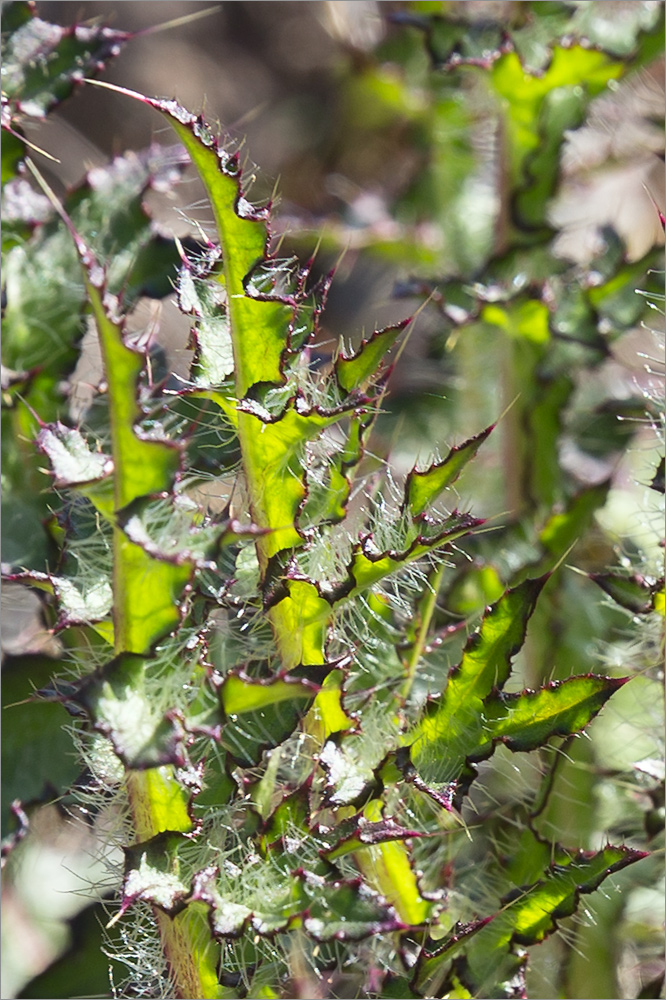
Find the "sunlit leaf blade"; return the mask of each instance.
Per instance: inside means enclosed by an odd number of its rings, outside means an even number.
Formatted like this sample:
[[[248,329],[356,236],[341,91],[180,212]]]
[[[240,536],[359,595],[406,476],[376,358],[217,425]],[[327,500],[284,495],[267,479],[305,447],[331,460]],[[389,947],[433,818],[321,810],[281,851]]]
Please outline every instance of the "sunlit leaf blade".
[[[547,685],[536,691],[527,691],[512,695],[494,692],[483,700],[475,699],[469,705],[460,705],[454,718],[441,711],[426,715],[418,727],[418,737],[411,749],[412,760],[424,781],[429,784],[461,781],[464,792],[475,774],[468,766],[491,756],[498,742],[502,742],[514,751],[530,751],[546,744],[550,738],[578,733],[585,728],[615,691],[626,682],[626,678],[619,679],[586,675]],[[442,727],[448,721],[448,730]]]
[[[305,579],[287,579],[284,584],[288,594],[270,609],[270,617],[275,626],[285,638],[281,648],[284,668],[289,669],[299,663],[320,664],[325,662],[324,645],[326,634],[326,628],[332,613],[331,602],[323,597],[315,584]]]
[[[110,417],[112,425],[112,447],[116,504],[118,508],[124,508],[139,497],[169,489],[179,465],[180,452],[178,447],[165,441],[149,440],[142,435],[138,425],[142,415],[138,402],[138,380],[145,363],[145,356],[125,344],[122,321],[116,318],[108,311],[101,287],[87,275],[86,284],[101,343],[109,389]]]
[[[410,832],[391,821],[381,820],[381,803],[375,800],[365,807],[363,819],[359,821],[356,834],[346,840],[346,845],[350,847],[354,844],[354,858],[360,870],[370,885],[384,897],[395,909],[399,916],[408,925],[418,925],[424,923],[433,912],[433,903],[423,898],[405,840],[410,837]],[[342,853],[339,844],[334,852],[329,853],[328,857],[338,857]]]
[[[479,434],[459,445],[452,448],[442,461],[433,463],[428,469],[421,471],[414,469],[409,473],[405,489],[405,495],[412,515],[417,516],[433,503],[442,491],[455,482],[467,463],[473,459],[481,445],[495,427],[494,423]]]
[[[139,771],[133,770],[126,773],[126,780],[130,789],[140,786],[140,795],[133,798],[136,803],[136,835],[142,837],[147,830],[156,835],[167,832],[190,833],[193,827],[191,814],[192,782],[188,784],[179,780],[179,772],[171,765],[158,765]]]
[[[132,542],[122,533],[123,537],[116,540],[116,557],[119,563],[114,582],[114,621],[117,643],[129,651],[147,652],[158,638],[168,633],[181,622],[181,612],[177,603],[192,574],[192,565],[185,563],[179,565],[156,559],[146,552],[142,546]],[[124,586],[118,582],[120,578],[126,581]]]
[[[350,565],[348,581],[340,587],[341,598],[352,597],[366,590],[374,584],[389,576],[420,557],[465,535],[484,522],[468,514],[454,511],[443,523],[433,525],[433,535],[429,538],[419,533],[403,551],[375,551],[371,536],[356,545]]]
[[[225,679],[220,689],[220,697],[223,709],[227,715],[249,713],[280,702],[298,699],[313,700],[319,688],[313,682],[291,675],[263,680],[254,679],[239,673],[231,673]]]
[[[543,745],[553,736],[565,736],[582,731],[616,690],[626,682],[627,678],[612,678],[601,676],[587,675],[549,684],[536,691],[526,691],[514,695],[494,694],[484,701],[484,728],[479,748],[469,756],[487,757],[495,742],[502,741],[513,751],[527,751]]]
[[[169,491],[180,462],[180,448],[164,441],[147,440],[136,427],[142,415],[137,400],[139,376],[145,363],[144,356],[125,344],[122,321],[111,314],[103,294],[99,270],[84,245],[78,244],[86,269],[85,280],[99,335],[109,389],[111,444],[114,467],[114,494],[116,510],[126,507],[141,496]],[[130,540],[119,525],[114,532],[114,620],[116,648],[120,651],[143,653],[148,651],[157,638],[169,631],[181,620],[177,601],[192,572],[192,564],[173,564],[154,558],[140,545]]]
[[[305,498],[305,489],[303,463],[303,447],[307,441],[319,435],[323,429],[338,419],[338,415],[330,416],[317,413],[299,413],[294,406],[289,406],[275,422],[269,422],[248,413],[238,414],[246,437],[244,453],[262,487],[257,489],[253,515],[258,524],[272,529],[264,543],[266,554],[269,558],[282,550],[302,544],[302,538],[294,525],[299,509]]]
[[[237,394],[242,398],[252,386],[258,383],[282,384],[283,380],[282,361],[288,328],[294,312],[293,304],[246,294],[246,282],[253,268],[266,257],[267,230],[265,212],[250,205],[244,197],[241,185],[242,174],[238,159],[219,148],[215,136],[203,120],[187,112],[175,102],[142,99],[167,117],[179,138],[188,151],[209,195],[222,248],[225,284],[234,357]]]
[[[528,622],[547,577],[534,580],[528,580],[504,594],[486,613],[480,627],[467,642],[461,662],[451,673],[444,693],[426,706],[424,715],[410,736],[412,762],[426,783],[455,781],[460,775],[465,762],[472,749],[483,737],[485,725],[485,701],[494,689],[501,689],[510,675],[511,661],[524,642]]]
[[[503,908],[489,920],[475,927],[473,935],[454,939],[437,954],[429,957],[425,951],[419,959],[414,985],[434,996],[449,979],[454,957],[456,974],[472,995],[507,996],[505,984],[519,971],[526,959],[519,949],[525,946],[538,943],[555,930],[558,921],[576,911],[581,895],[594,891],[610,875],[646,856],[630,848],[609,846],[595,854],[581,852],[570,859],[569,863],[553,865],[539,881],[515,892],[505,900]]]
[[[335,670],[327,676],[316,698],[308,719],[308,727],[309,731],[316,733],[322,745],[331,734],[354,728],[354,719],[345,710],[343,705],[341,685],[344,673],[340,670]]]
[[[335,363],[336,377],[341,388],[348,393],[355,389],[362,387],[371,376],[377,376],[381,360],[411,320],[407,319],[395,326],[376,331],[368,338],[363,340],[357,351],[350,355],[341,354]]]

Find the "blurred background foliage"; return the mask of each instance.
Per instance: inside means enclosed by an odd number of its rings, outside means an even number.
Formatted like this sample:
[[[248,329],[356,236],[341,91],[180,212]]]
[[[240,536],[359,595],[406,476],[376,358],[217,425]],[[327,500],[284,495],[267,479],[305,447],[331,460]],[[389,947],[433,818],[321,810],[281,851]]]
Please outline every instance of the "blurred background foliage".
[[[501,750],[482,770],[465,818],[480,829],[468,858],[467,901],[501,894],[503,873],[487,859],[499,854],[509,872],[534,850],[529,824],[544,838],[591,850],[609,841],[656,849],[651,857],[608,881],[554,937],[533,952],[528,977],[529,997],[613,998],[662,996],[661,893],[663,630],[653,606],[662,560],[659,351],[662,228],[652,198],[663,208],[663,3],[659,2],[258,2],[40,2],[39,16],[62,25],[94,19],[135,34],[110,63],[103,78],[150,95],[170,96],[220,122],[249,163],[260,163],[251,195],[260,201],[279,191],[275,239],[324,273],[336,266],[319,349],[325,357],[335,342],[421,311],[393,374],[371,449],[398,476],[505,415],[466,476],[460,504],[489,519],[489,531],[464,544],[468,561],[441,598],[437,627],[445,638],[457,621],[471,620],[522,572],[533,571],[544,548],[561,529],[575,548],[541,602],[516,674],[528,687],[592,670],[635,675],[590,727],[591,739],[574,739],[559,758],[521,759]],[[108,996],[99,904],[84,887],[100,879],[94,858],[99,834],[66,823],[61,795],[79,774],[59,704],[20,704],[46,681],[43,657],[58,643],[22,590],[9,585],[4,595],[3,725],[3,825],[13,800],[49,802],[33,813],[31,846],[14,855],[5,893],[3,996]],[[90,171],[128,149],[167,142],[147,110],[94,87],[81,87],[40,124],[25,123],[26,136],[60,160],[39,162],[60,194],[80,183],[82,163]],[[48,538],[33,533],[34,514],[48,515],[30,463],[15,455],[3,504],[3,560],[43,570],[50,556]],[[210,213],[195,179],[186,171],[184,183],[144,194],[158,227],[181,236],[210,225]],[[136,328],[157,327],[164,372],[185,373],[189,365],[188,326],[160,291],[137,302]],[[70,392],[70,418],[88,418],[89,386],[99,373],[93,345],[87,341]],[[537,821],[526,805],[551,767],[553,788]],[[7,362],[16,370],[36,364],[22,349]],[[183,18],[163,33],[148,29]]]

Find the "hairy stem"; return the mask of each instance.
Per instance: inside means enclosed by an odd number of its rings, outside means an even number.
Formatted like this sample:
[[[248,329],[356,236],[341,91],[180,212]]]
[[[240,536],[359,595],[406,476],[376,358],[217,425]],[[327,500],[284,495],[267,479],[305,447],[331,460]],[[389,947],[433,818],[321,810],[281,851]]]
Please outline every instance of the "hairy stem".
[[[421,610],[421,617],[416,638],[412,647],[407,667],[405,680],[401,692],[404,701],[408,699],[415,679],[418,666],[425,644],[427,636],[436,606],[437,596],[444,572],[445,566],[442,561],[437,567],[428,582],[429,588],[425,596]]]

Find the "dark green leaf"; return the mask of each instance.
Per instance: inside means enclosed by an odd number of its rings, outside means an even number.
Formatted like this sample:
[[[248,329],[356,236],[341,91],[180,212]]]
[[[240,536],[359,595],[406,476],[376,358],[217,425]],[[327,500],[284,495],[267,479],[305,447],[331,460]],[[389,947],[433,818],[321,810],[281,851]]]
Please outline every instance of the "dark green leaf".
[[[647,614],[653,610],[653,588],[641,577],[636,575],[626,576],[610,573],[592,573],[589,577],[596,583],[620,605],[636,614]]]
[[[3,770],[2,793],[2,824],[3,836],[7,834],[10,815],[9,806],[14,799],[26,803],[41,798],[48,792],[49,798],[64,792],[77,776],[81,769],[72,750],[71,739],[64,729],[67,715],[62,705],[33,698],[34,692],[48,685],[57,663],[45,656],[27,655],[15,657],[6,657],[2,669],[2,750]]]

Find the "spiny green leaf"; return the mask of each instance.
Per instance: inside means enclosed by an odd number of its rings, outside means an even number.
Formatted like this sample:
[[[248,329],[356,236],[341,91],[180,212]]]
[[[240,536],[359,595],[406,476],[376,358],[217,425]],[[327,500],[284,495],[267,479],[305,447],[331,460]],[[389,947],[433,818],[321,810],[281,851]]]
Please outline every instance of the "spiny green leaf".
[[[257,383],[283,384],[284,378],[282,369],[288,329],[294,315],[294,304],[246,294],[246,281],[257,264],[266,258],[267,231],[266,227],[267,213],[250,205],[245,198],[241,187],[242,173],[237,156],[230,155],[218,147],[217,140],[203,119],[189,113],[174,101],[156,101],[133,94],[138,98],[164,114],[185,146],[205,186],[211,202],[222,247],[227,304],[234,355],[237,396],[241,398]]]
[[[337,940],[357,940],[375,934],[397,929],[401,926],[394,913],[381,899],[359,880],[328,881],[323,877],[301,870],[283,881],[248,894],[245,902],[233,901],[217,886],[214,868],[199,872],[193,883],[193,898],[209,904],[211,914],[211,922],[215,935],[220,938],[237,935],[247,922],[254,932],[265,937],[290,926],[303,928],[306,934],[318,941]]]
[[[539,179],[537,171],[532,172],[531,158],[537,153],[543,140],[542,127],[544,107],[548,109],[550,120],[548,133],[551,142],[558,140],[565,130],[578,120],[589,98],[602,90],[609,80],[619,78],[624,70],[624,65],[602,52],[579,46],[564,47],[554,46],[550,63],[546,71],[538,75],[529,74],[523,69],[517,52],[507,52],[493,64],[491,75],[493,87],[502,100],[505,108],[509,142],[509,158],[512,188],[519,191],[530,188]],[[526,220],[531,224],[543,224],[544,199],[542,195],[534,204],[539,213],[536,217],[527,211]],[[555,103],[564,99],[574,104],[563,113],[561,108],[556,110]],[[551,185],[556,176],[549,170]]]
[[[53,425],[46,425],[39,433],[36,443],[50,459],[56,482],[59,487],[78,485],[110,475],[113,467],[111,459],[102,453],[92,451],[80,431],[58,422]]]
[[[288,594],[270,609],[270,617],[275,627],[284,638],[281,650],[284,668],[289,669],[299,663],[320,664],[325,662],[324,644],[326,636],[326,627],[332,615],[331,603],[323,597],[315,584],[306,579],[287,579],[283,582]]]
[[[180,832],[186,834],[192,832],[193,824],[190,812],[193,789],[191,780],[186,784],[179,780],[177,771],[170,765],[152,766],[140,772],[132,771],[125,774],[128,788],[141,784],[141,795],[133,798],[135,805],[135,827],[137,835],[146,829],[156,834]]]
[[[130,33],[116,30],[100,25],[90,26],[76,25],[66,28],[46,22],[35,15],[34,7],[26,2],[3,5],[2,18],[3,42],[3,95],[8,98],[13,116],[20,113],[40,118],[69,95],[82,79],[95,76],[109,59],[119,54],[125,43],[132,37]]]
[[[441,493],[456,480],[467,463],[473,459],[479,449],[496,425],[492,424],[482,432],[459,445],[453,447],[442,461],[433,463],[428,469],[421,471],[414,469],[409,473],[405,489],[405,496],[413,517],[421,514]]]
[[[431,525],[433,532],[431,537],[419,534],[409,542],[404,551],[374,551],[372,536],[369,536],[356,545],[350,565],[348,581],[340,587],[340,593],[343,598],[354,597],[376,583],[424,555],[453,541],[468,533],[484,522],[468,514],[455,511],[442,523]]]
[[[504,594],[486,613],[480,627],[467,641],[461,662],[450,674],[446,690],[437,700],[429,703],[423,717],[409,737],[412,761],[426,783],[455,781],[460,775],[463,765],[471,750],[482,738],[485,722],[484,703],[494,688],[502,688],[510,674],[512,659],[524,642],[528,622],[547,577],[534,580],[528,580]]]
[[[169,763],[181,765],[185,762],[180,733],[146,691],[145,682],[146,661],[143,657],[127,653],[117,657],[105,666],[74,686],[73,690],[65,695],[66,700],[82,706],[91,717],[95,729],[110,739],[117,754],[128,767],[143,769]]]
[[[262,680],[254,679],[240,673],[231,673],[225,677],[220,690],[220,699],[226,714],[242,714],[255,711],[267,706],[296,699],[313,700],[319,687],[310,681],[288,674],[278,677]]]
[[[180,449],[167,441],[147,440],[137,427],[141,414],[137,400],[138,380],[144,364],[144,356],[127,346],[124,339],[122,321],[110,312],[108,296],[103,298],[103,277],[85,245],[80,240],[77,245],[84,268],[86,285],[98,330],[109,389],[111,444],[114,467],[114,499],[117,512],[143,495],[169,491],[180,462]],[[147,652],[157,638],[174,628],[181,621],[177,602],[192,573],[192,564],[177,565],[153,558],[144,548],[129,539],[119,525],[114,531],[114,620],[116,649],[139,653]]]
[[[326,678],[316,698],[308,717],[308,731],[313,733],[322,745],[331,734],[351,729],[355,726],[354,718],[346,712],[343,705],[341,684],[344,676],[342,670],[334,670]]]
[[[166,912],[174,914],[181,908],[190,891],[190,885],[180,876],[177,857],[178,849],[183,845],[183,837],[175,833],[168,832],[157,836],[148,841],[125,849],[125,870],[121,908],[116,918],[120,916],[133,904],[138,901],[150,902]]]
[[[300,546],[303,540],[294,525],[299,508],[306,495],[303,465],[303,448],[306,442],[320,435],[322,430],[339,419],[339,414],[330,415],[317,412],[299,412],[295,401],[277,420],[271,422],[245,412],[239,414],[239,429],[244,435],[244,454],[251,470],[255,488],[252,515],[257,524],[272,529],[264,542],[265,551],[268,558],[285,549]]]
[[[378,815],[377,811],[383,804],[378,800],[372,800],[363,808],[363,813],[355,822],[352,831],[343,837],[332,847],[325,849],[323,853],[327,859],[333,861],[340,857],[363,848],[422,836],[421,832],[404,828],[394,821],[381,819],[374,821],[367,819],[368,815]]]
[[[528,691],[513,695],[495,694],[484,701],[484,729],[478,753],[485,758],[494,741],[501,740],[513,751],[526,751],[544,745],[551,736],[565,736],[583,729],[611,696],[627,679],[588,675],[552,683],[534,692]]]
[[[375,332],[368,338],[363,340],[356,352],[348,356],[342,353],[335,363],[335,372],[340,387],[347,393],[362,386],[371,377],[377,375],[379,364],[385,354],[395,342],[399,335],[412,320],[408,319],[396,325]]]
[[[116,646],[135,652],[147,652],[160,637],[167,634],[180,624],[182,615],[178,603],[186,586],[192,575],[192,563],[176,564],[153,558],[143,547],[129,540],[119,527],[115,545],[116,568],[114,578],[114,618]]]
[[[109,311],[96,265],[89,259],[85,262],[91,269],[86,275],[86,284],[101,343],[109,389],[110,417],[112,428],[112,451],[114,463],[114,483],[117,509],[125,507],[140,496],[169,490],[179,465],[179,448],[165,441],[149,440],[142,435],[138,425],[142,415],[137,401],[139,376],[145,366],[145,355],[127,346],[124,336],[123,321]]]
[[[581,852],[566,863],[551,866],[539,881],[516,892],[506,899],[504,907],[488,921],[476,926],[473,935],[450,941],[436,956],[429,956],[424,952],[419,960],[415,981],[417,988],[427,990],[432,996],[448,978],[452,958],[464,949],[464,957],[456,959],[456,974],[473,995],[507,996],[505,985],[524,963],[525,958],[518,949],[541,941],[556,929],[557,921],[576,912],[580,895],[592,892],[611,874],[641,859],[645,854],[628,848],[607,846],[604,850],[589,854]]]
[[[418,832],[402,828],[394,821],[381,819],[381,802],[374,800],[364,808],[364,816],[359,820],[356,832],[336,846],[334,850],[326,853],[326,857],[332,860],[353,849],[356,863],[370,885],[388,901],[406,924],[417,925],[424,923],[433,912],[433,903],[423,898],[405,840],[413,836],[419,836]]]

